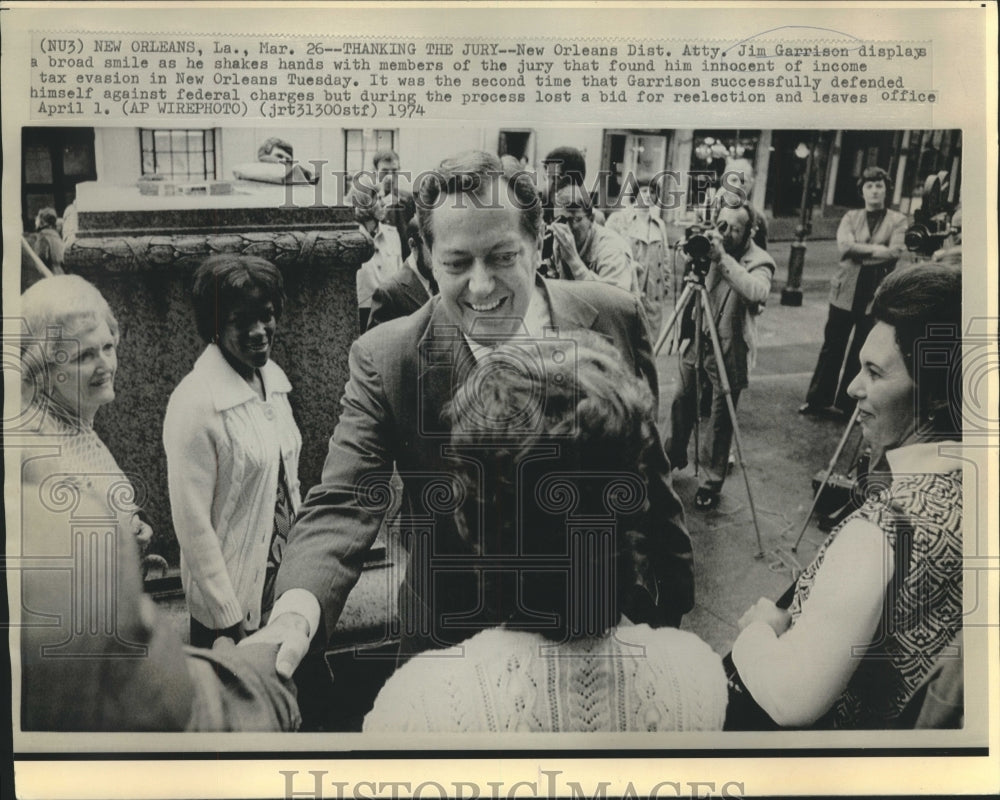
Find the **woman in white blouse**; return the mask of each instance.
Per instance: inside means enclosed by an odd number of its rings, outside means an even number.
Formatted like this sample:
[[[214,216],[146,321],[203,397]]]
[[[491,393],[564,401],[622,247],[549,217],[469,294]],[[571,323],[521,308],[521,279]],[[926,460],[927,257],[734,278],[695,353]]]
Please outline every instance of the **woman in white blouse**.
[[[163,430],[173,522],[181,550],[182,581],[191,618],[191,644],[206,647],[222,635],[238,640],[262,626],[273,602],[273,583],[290,528],[301,499],[297,468],[302,441],[287,398],[292,386],[282,370],[269,359],[284,301],[282,276],[273,264],[259,257],[230,254],[208,258],[194,275],[193,298],[197,330],[207,345],[190,372],[175,389],[169,401]]]
[[[889,728],[902,724],[903,712],[934,663],[961,630],[962,595],[961,346],[961,276],[957,270],[936,265],[920,265],[891,273],[882,284],[872,305],[875,324],[861,349],[861,370],[848,387],[857,402],[863,434],[872,448],[872,469],[863,505],[834,530],[797,582],[788,611],[763,598],[743,615],[731,657],[739,673],[730,679],[731,697],[749,695],[774,722],[782,727]],[[727,728],[745,727],[732,717],[738,704],[731,699]]]

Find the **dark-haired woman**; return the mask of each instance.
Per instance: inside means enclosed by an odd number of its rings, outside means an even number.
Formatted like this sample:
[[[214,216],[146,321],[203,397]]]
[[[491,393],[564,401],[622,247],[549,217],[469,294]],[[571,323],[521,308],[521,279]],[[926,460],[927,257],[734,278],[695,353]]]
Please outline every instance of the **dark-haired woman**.
[[[812,563],[797,580],[790,610],[781,609],[764,598],[744,614],[732,655],[739,674],[733,686],[742,686],[775,723],[784,727],[891,728],[902,724],[902,715],[934,663],[961,630],[962,599],[961,320],[961,280],[959,271],[938,265],[919,265],[892,273],[882,284],[873,302],[874,325],[861,350],[862,368],[848,388],[858,405],[863,433],[873,452],[866,502],[829,535]]]
[[[813,415],[837,414],[850,415],[855,404],[847,392],[847,384],[860,367],[858,353],[871,327],[870,307],[873,296],[883,278],[894,269],[905,248],[904,237],[908,217],[887,207],[893,183],[887,172],[877,167],[869,167],[863,171],[856,184],[865,207],[847,211],[838,228],[837,239],[841,268],[831,282],[829,315],[824,332],[824,340],[804,404],[799,409],[799,413]]]
[[[282,370],[269,359],[283,304],[283,283],[279,271],[265,259],[234,254],[211,257],[199,267],[194,277],[193,298],[197,328],[207,347],[170,397],[163,430],[173,522],[181,549],[182,580],[191,617],[191,644],[208,647],[219,635],[238,640],[262,625],[273,602],[273,583],[291,524],[301,499],[297,470],[302,441],[287,398],[292,386]]]
[[[652,397],[644,381],[623,369],[620,354],[596,335],[578,337],[539,341],[527,349],[506,344],[485,355],[455,396],[449,415],[453,423],[450,449],[456,456],[457,528],[470,553],[460,563],[482,575],[481,594],[473,618],[483,630],[454,648],[415,655],[387,681],[365,721],[364,731],[451,732],[593,732],[719,730],[726,707],[725,679],[719,657],[695,634],[674,628],[627,624],[620,611],[622,596],[635,582],[639,554],[633,528],[648,504],[643,458],[653,435]]]

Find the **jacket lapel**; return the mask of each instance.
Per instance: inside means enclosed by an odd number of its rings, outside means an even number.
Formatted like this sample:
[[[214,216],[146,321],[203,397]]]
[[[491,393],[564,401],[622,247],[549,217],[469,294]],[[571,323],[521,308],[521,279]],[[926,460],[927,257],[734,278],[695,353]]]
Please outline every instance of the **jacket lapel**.
[[[408,265],[404,264],[403,271],[400,283],[405,294],[416,303],[417,308],[423,306],[430,298],[430,296],[421,283],[418,277],[413,272]]]
[[[440,302],[436,302],[432,310],[429,325],[418,343],[418,356],[419,362],[417,395],[420,408],[420,434],[425,435],[446,435],[451,428],[441,420],[441,413],[447,403],[451,400],[455,390],[464,380],[475,363],[473,355],[458,325],[449,319]]]

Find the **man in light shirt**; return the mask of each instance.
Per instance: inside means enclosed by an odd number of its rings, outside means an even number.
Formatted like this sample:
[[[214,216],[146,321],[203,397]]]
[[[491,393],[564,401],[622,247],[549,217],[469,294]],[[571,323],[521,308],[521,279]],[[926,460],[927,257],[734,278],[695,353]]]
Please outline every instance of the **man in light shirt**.
[[[359,331],[364,332],[367,328],[374,293],[379,287],[399,273],[403,263],[400,238],[396,228],[386,221],[386,208],[385,199],[377,186],[372,186],[365,175],[359,175],[349,195],[360,230],[373,244],[373,255],[356,273]]]
[[[645,180],[636,182],[636,194],[633,204],[611,215],[608,219],[607,228],[616,232],[630,243],[637,273],[638,289],[642,300],[653,340],[658,335],[662,321],[662,308],[669,295],[671,280],[669,261],[669,243],[666,225],[660,215],[659,201],[660,195],[658,180],[651,181]]]
[[[403,265],[403,269],[374,291],[368,326],[369,330],[384,322],[413,313],[439,292],[437,283],[432,273],[427,252],[422,242],[418,221],[415,217],[407,224],[406,237],[410,252]]]
[[[523,342],[525,357],[532,357],[531,341],[556,337],[571,342],[574,331],[591,329],[619,350],[623,364],[647,381],[656,398],[657,376],[638,298],[593,282],[548,281],[537,277],[542,233],[541,203],[527,174],[505,173],[496,155],[474,151],[446,161],[420,185],[417,213],[440,294],[412,315],[386,322],[353,343],[349,358],[350,373],[320,483],[310,491],[293,528],[277,580],[277,600],[268,625],[248,641],[281,642],[276,667],[283,676],[293,672],[319,629],[322,643],[331,635],[387,509],[375,501],[396,467],[411,509],[427,523],[402,533],[409,560],[399,594],[400,656],[451,645],[502,622],[477,615],[483,588],[481,570],[456,567],[456,557],[470,558],[469,542],[457,531],[449,498],[455,492],[447,447],[451,425],[441,413],[482,352],[500,343]],[[641,470],[647,494],[626,534],[637,539],[633,585],[619,587],[625,614],[634,622],[676,626],[693,604],[692,556],[680,502],[670,486],[668,466],[656,432],[652,430]]]
[[[559,190],[554,197],[554,220],[550,227],[554,237],[553,265],[563,280],[592,281],[607,283],[639,296],[637,272],[629,244],[617,233],[595,222],[591,199],[582,187],[570,185]]]

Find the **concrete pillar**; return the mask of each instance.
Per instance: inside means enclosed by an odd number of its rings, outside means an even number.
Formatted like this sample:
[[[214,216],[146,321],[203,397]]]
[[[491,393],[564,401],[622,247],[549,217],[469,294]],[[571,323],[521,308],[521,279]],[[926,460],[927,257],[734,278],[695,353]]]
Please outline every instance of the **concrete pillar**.
[[[676,191],[681,193],[677,208],[673,209],[666,221],[683,226],[686,215],[686,201],[689,183],[688,178],[693,147],[693,129],[678,129],[673,138],[672,153],[668,169],[678,173],[678,179],[673,187],[669,187],[668,191]]]
[[[834,204],[837,180],[838,176],[843,134],[842,130],[836,130],[828,163],[828,167],[826,181],[826,189],[824,196],[822,210],[824,213],[826,207]]]
[[[190,209],[156,212],[80,212],[80,231],[66,255],[66,270],[88,279],[101,291],[119,321],[121,332],[115,400],[98,413],[94,426],[124,471],[133,477],[158,541],[156,549],[175,565],[179,556],[172,530],[166,479],[166,459],[161,442],[162,424],[168,398],[205,347],[197,334],[189,294],[192,271],[209,255],[224,252],[249,253],[267,258],[282,271],[287,299],[273,351],[274,361],[286,372],[293,386],[290,401],[304,441],[299,470],[303,493],[318,481],[330,437],[339,415],[339,400],[348,377],[347,352],[357,333],[355,272],[371,254],[371,244],[358,230],[349,208],[227,209],[210,213]],[[214,230],[195,228],[209,218]]]
[[[901,142],[898,151],[899,155],[898,164],[894,181],[894,190],[890,207],[899,208],[901,203],[902,193],[910,140],[910,131],[905,129],[902,133]]]
[[[755,182],[751,194],[751,202],[754,208],[763,214],[765,206],[765,199],[773,132],[769,129],[761,131],[756,158],[755,171]]]

